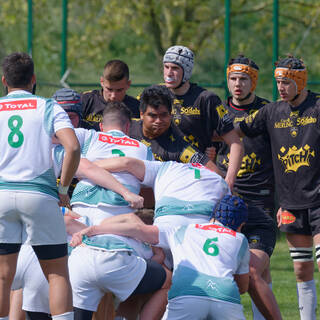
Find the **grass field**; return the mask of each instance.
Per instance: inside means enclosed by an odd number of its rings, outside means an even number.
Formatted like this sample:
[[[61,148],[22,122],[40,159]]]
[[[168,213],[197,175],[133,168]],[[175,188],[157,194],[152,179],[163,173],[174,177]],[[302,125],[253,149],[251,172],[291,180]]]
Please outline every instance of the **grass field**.
[[[300,319],[299,315],[296,292],[296,283],[291,259],[288,250],[284,235],[281,235],[280,239],[278,239],[276,247],[271,260],[271,269],[273,284],[273,291],[275,295],[281,311],[283,319],[298,320]],[[248,294],[242,295],[242,302],[244,306],[245,315],[248,320],[252,319],[251,302]],[[315,276],[317,288],[317,296],[320,297],[319,276],[319,272],[318,272],[315,263]],[[319,310],[318,312],[318,318],[319,316]]]

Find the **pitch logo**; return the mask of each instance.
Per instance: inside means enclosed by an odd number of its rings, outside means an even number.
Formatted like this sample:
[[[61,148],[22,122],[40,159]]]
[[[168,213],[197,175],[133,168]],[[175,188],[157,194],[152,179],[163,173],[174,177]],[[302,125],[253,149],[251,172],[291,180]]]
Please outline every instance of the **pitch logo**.
[[[280,152],[284,155],[278,154],[278,158],[282,163],[285,169],[285,172],[288,173],[293,172],[297,172],[300,167],[305,166],[310,166],[310,156],[315,157],[315,151],[310,149],[310,145],[305,145],[304,147],[300,147],[299,149],[295,146],[289,147],[288,151],[285,147],[280,148]]]
[[[253,151],[251,154],[245,155],[242,159],[241,165],[239,170],[237,174],[238,177],[241,177],[248,173],[254,173],[256,170],[257,166],[260,166],[261,164],[261,159],[257,158],[257,156]],[[227,167],[228,167],[228,163],[230,154],[228,154],[227,157],[227,159],[223,159],[222,163]]]
[[[127,137],[114,137],[109,135],[103,134],[99,134],[99,141],[112,144],[128,146],[133,147],[139,147],[139,145],[138,141],[131,139]]]
[[[36,109],[37,107],[37,100],[33,100],[30,99],[26,100],[21,100],[6,102],[1,102],[0,105],[0,111],[10,111],[25,110]]]

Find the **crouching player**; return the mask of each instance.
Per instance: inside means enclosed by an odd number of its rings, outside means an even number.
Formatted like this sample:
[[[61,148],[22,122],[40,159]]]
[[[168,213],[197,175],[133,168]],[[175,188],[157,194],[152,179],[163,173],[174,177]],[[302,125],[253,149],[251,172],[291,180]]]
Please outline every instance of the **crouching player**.
[[[131,237],[164,248],[168,248],[173,252],[174,266],[172,285],[168,296],[169,302],[163,319],[229,319],[245,319],[240,301],[240,295],[248,290],[249,280],[249,264],[250,254],[247,239],[239,231],[247,219],[248,214],[246,204],[238,197],[226,195],[213,212],[209,223],[199,224],[191,224],[178,227],[146,225],[133,214],[129,214],[116,217],[119,221],[105,219],[100,225],[90,227],[74,234],[71,242],[73,246],[81,244],[82,238],[89,239],[92,235],[111,233]]]

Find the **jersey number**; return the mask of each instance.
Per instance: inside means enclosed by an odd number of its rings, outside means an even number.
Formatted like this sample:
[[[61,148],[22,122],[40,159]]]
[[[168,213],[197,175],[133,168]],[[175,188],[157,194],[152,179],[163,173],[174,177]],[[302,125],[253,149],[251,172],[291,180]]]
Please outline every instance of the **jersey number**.
[[[195,168],[188,167],[190,168],[188,169],[194,170],[194,178],[196,179],[200,179],[201,178],[200,171],[199,169]]]
[[[207,239],[204,244],[203,249],[206,254],[213,256],[217,256],[219,253],[219,249],[217,245],[213,242],[217,242],[218,240],[218,238],[216,236],[215,238]]]
[[[118,149],[112,149],[112,154],[115,155],[119,155],[120,157],[124,157],[125,155],[125,153]]]
[[[16,115],[12,115],[8,120],[8,126],[11,131],[8,137],[8,142],[11,147],[16,148],[20,147],[23,143],[24,142],[24,138],[23,134],[20,130],[23,124],[23,120],[21,116]]]

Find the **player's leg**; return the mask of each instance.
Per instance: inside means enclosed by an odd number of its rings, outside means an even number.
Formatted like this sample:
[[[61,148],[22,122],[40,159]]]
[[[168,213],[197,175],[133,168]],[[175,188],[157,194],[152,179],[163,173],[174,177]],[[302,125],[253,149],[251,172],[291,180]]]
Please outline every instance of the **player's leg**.
[[[1,243],[0,246],[0,318],[4,318],[8,316],[9,312],[11,285],[13,281],[15,273],[18,255],[18,253],[20,246],[19,244],[5,244]]]
[[[97,311],[93,314],[92,320],[113,320],[115,316],[114,303],[113,295],[111,292],[107,292],[101,300],[98,307]]]
[[[10,296],[10,304],[9,319],[20,320],[25,320],[25,313],[22,309],[22,293],[23,289],[21,288],[22,289],[13,290],[11,291]]]
[[[287,233],[286,235],[291,257],[292,257],[297,284],[297,291],[300,314],[301,320],[310,319],[308,320],[316,319],[316,313],[315,313],[317,301],[316,294],[316,289],[314,279],[314,266],[312,246],[313,246],[312,240],[312,236],[305,235],[293,234]]]

